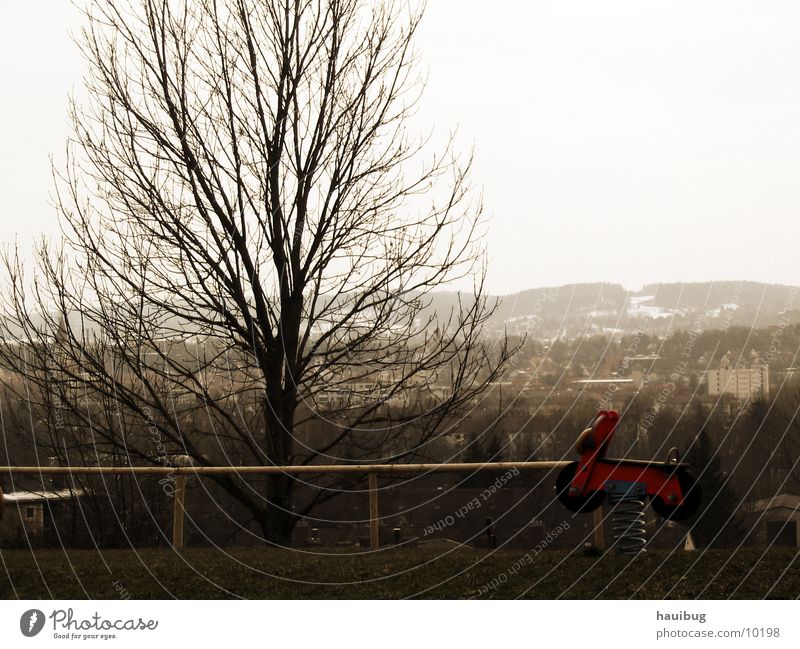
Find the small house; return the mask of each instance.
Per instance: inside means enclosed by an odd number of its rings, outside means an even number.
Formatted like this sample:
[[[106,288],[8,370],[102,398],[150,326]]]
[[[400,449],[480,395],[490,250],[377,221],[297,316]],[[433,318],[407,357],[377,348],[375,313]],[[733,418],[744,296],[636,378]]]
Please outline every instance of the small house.
[[[18,491],[3,494],[2,502],[3,511],[0,517],[0,547],[10,547],[42,544],[46,540],[47,532],[51,526],[53,514],[66,503],[84,495],[81,489],[62,489],[58,490]]]
[[[775,547],[798,547],[798,524],[800,520],[800,496],[789,494],[781,494],[773,497],[756,501],[752,510],[753,533],[757,544]]]

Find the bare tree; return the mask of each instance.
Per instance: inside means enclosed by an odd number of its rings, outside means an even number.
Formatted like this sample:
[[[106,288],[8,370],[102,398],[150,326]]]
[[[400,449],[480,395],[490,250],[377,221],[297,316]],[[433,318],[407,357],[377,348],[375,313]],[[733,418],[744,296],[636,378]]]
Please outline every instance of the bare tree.
[[[467,183],[471,159],[461,161],[450,143],[438,154],[428,153],[429,140],[412,137],[407,126],[423,88],[413,41],[422,13],[404,3],[351,0],[139,0],[90,2],[81,41],[89,65],[87,105],[73,105],[74,136],[68,145],[68,165],[55,182],[65,244],[41,243],[35,282],[25,276],[16,254],[5,255],[10,284],[2,315],[2,362],[29,379],[20,397],[58,398],[77,430],[91,430],[91,447],[120,451],[133,463],[167,462],[173,454],[187,454],[199,465],[240,462],[273,465],[407,460],[425,453],[426,444],[447,431],[498,375],[511,352],[503,336],[491,343],[481,334],[494,308],[483,295],[484,257],[479,241],[480,209]],[[321,489],[300,505],[292,500],[298,483],[291,476],[275,475],[258,491],[232,476],[214,478],[248,508],[270,542],[286,543],[295,521],[337,490]],[[433,290],[471,276],[474,289],[445,314],[430,305]],[[93,418],[91,404],[113,400],[119,417]],[[54,440],[63,453],[82,440]],[[149,422],[144,433],[131,434],[129,423]],[[149,428],[157,431],[162,452],[157,452]]]

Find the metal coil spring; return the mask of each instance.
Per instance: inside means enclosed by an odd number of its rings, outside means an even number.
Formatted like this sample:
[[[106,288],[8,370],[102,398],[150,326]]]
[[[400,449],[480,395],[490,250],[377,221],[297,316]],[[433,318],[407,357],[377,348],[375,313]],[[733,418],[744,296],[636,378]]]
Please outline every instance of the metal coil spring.
[[[621,496],[611,495],[611,502],[616,504],[611,514],[613,534],[615,541],[615,546],[617,553],[625,555],[635,555],[641,552],[645,552],[646,538],[646,527],[645,502],[637,496],[619,495]]]

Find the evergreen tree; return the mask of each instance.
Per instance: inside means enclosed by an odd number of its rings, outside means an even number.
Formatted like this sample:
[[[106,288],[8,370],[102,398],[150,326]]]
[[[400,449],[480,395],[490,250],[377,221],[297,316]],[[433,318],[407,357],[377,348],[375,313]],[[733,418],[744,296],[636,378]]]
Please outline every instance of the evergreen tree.
[[[691,466],[692,472],[698,479],[702,495],[702,504],[691,529],[694,541],[698,547],[736,547],[744,538],[746,533],[742,519],[739,513],[740,498],[727,480],[718,457],[715,453],[715,446],[704,428],[693,442],[687,455],[687,460]]]

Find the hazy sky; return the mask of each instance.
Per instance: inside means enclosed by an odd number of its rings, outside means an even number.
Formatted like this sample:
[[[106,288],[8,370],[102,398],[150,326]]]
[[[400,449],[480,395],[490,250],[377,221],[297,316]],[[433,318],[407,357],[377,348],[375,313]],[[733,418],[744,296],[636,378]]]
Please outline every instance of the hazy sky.
[[[489,289],[497,293],[577,281],[616,281],[633,288],[649,282],[741,279],[800,284],[800,73],[800,2],[565,1],[527,2],[431,0],[418,43],[430,73],[420,121],[434,123],[442,137],[457,126],[462,148],[476,147],[475,184],[483,189],[488,217]],[[0,241],[25,243],[38,233],[54,233],[57,219],[49,201],[51,183],[48,154],[60,155],[67,133],[66,94],[79,87],[83,64],[67,32],[78,26],[78,16],[67,0],[4,3],[0,16],[0,147]]]

